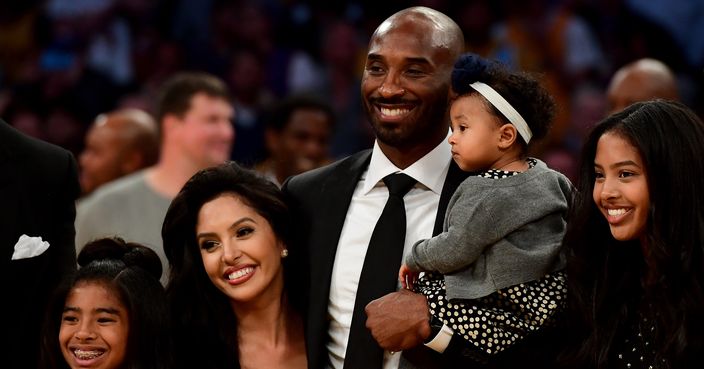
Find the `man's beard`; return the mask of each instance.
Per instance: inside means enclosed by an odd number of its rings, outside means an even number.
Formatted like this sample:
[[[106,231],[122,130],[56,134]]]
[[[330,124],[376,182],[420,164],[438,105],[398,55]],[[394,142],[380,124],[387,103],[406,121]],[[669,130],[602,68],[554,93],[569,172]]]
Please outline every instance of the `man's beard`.
[[[414,120],[397,123],[382,123],[374,119],[376,109],[372,100],[365,103],[365,107],[368,119],[378,141],[392,147],[404,147],[411,146],[429,139],[427,136],[434,134],[436,129],[433,125],[440,125],[445,126],[446,114],[446,106],[437,101],[429,105],[436,108],[426,110],[408,118]],[[422,107],[416,106],[415,110]]]

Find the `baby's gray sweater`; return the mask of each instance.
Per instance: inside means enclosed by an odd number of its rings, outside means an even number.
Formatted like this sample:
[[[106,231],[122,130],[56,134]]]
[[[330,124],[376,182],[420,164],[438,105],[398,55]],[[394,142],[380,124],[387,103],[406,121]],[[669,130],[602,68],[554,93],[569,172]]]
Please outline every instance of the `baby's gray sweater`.
[[[450,201],[444,223],[444,232],[430,239],[418,241],[403,261],[413,270],[435,271],[444,274],[448,298],[474,299],[488,295],[500,289],[541,278],[546,274],[564,268],[564,258],[560,252],[562,240],[566,226],[566,215],[571,197],[572,185],[564,175],[548,168],[543,162],[536,159],[537,164],[523,173],[500,179],[493,179],[477,176],[468,177],[457,189]]]

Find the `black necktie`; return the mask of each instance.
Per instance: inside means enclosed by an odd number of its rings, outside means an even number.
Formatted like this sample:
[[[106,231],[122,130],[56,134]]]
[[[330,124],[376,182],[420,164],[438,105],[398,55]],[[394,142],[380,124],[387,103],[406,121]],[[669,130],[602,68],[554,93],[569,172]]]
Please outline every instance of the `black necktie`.
[[[356,296],[344,366],[345,369],[367,369],[382,368],[383,351],[378,345],[365,325],[366,321],[365,306],[371,301],[396,290],[398,277],[398,271],[402,260],[406,229],[406,217],[403,196],[417,183],[414,179],[403,173],[387,175],[383,180],[389,191],[389,197],[378,221],[373,231],[365,258]]]

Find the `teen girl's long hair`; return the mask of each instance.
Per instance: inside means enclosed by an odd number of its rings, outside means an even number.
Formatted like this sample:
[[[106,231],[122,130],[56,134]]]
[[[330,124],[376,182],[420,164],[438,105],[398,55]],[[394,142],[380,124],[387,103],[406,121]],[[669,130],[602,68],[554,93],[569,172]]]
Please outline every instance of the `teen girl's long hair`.
[[[572,209],[564,242],[568,255],[568,283],[571,331],[575,334],[574,349],[566,356],[569,367],[606,368],[620,328],[624,330],[623,324],[633,318],[640,306],[647,306],[654,315],[656,330],[656,361],[665,360],[665,365],[673,368],[704,367],[701,351],[704,345],[704,195],[704,124],[690,109],[678,103],[662,101],[635,104],[601,122],[590,135],[583,149],[578,190]],[[594,161],[598,139],[606,133],[617,134],[637,149],[644,164],[650,198],[650,206],[643,247],[638,240],[619,242],[612,237],[608,224],[597,208],[592,197],[595,182]],[[654,278],[645,285],[646,273]],[[647,263],[642,248],[647,250]]]

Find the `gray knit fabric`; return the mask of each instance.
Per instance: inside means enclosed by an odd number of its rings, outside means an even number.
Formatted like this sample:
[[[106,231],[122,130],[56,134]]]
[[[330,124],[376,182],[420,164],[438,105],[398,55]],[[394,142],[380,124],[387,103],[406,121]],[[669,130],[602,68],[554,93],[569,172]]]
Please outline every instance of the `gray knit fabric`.
[[[564,258],[560,252],[562,240],[566,226],[566,215],[571,197],[572,185],[564,175],[548,168],[543,162],[536,159],[537,164],[523,173],[500,179],[492,179],[476,176],[468,177],[457,189],[450,201],[444,222],[444,232],[433,238],[416,242],[403,261],[414,270],[436,271],[444,274],[448,298],[474,299],[488,295],[500,289],[537,279],[564,267]]]
[[[161,260],[163,270],[161,280],[162,284],[166,285],[169,274],[169,265],[163,247],[161,235],[161,229],[164,218],[170,204],[171,200],[154,191],[146,180],[146,171],[142,170],[116,180],[103,186],[86,198],[79,202],[75,221],[77,254],[86,243],[98,238],[118,236],[129,242],[138,242],[154,250]]]

